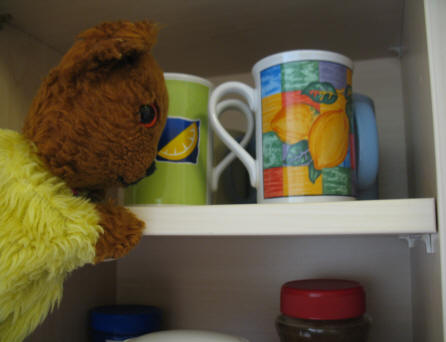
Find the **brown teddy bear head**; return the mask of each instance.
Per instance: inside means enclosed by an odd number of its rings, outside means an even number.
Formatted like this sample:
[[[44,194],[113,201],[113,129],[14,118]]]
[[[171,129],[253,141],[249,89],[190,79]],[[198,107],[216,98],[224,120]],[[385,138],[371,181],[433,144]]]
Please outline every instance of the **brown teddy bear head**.
[[[158,142],[167,118],[168,101],[163,74],[151,53],[151,49],[156,40],[157,25],[144,21],[135,23],[127,22],[105,23],[86,31],[78,36],[74,44],[43,82],[34,100],[24,126],[24,135],[35,143],[39,153],[53,174],[62,178],[71,187],[77,189],[102,189],[115,184],[127,185],[134,183],[153,171],[153,163],[156,155]]]

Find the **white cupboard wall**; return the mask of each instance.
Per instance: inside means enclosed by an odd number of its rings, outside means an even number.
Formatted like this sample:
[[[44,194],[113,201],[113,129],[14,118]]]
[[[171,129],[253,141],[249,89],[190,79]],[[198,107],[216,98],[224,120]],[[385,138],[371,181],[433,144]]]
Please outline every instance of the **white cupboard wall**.
[[[131,303],[158,305],[164,310],[166,328],[185,328],[208,329],[244,336],[254,342],[279,341],[273,323],[279,312],[280,285],[287,280],[311,277],[341,277],[360,281],[366,288],[368,311],[373,319],[370,342],[402,341],[440,342],[444,336],[442,284],[445,278],[444,266],[444,197],[446,189],[444,182],[446,154],[445,68],[446,54],[444,41],[446,4],[443,0],[406,0],[404,4],[402,56],[355,60],[354,90],[371,96],[375,101],[380,141],[380,159],[379,182],[381,198],[389,199],[436,197],[439,234],[432,241],[436,253],[428,254],[422,241],[410,250],[406,241],[395,235],[365,236],[332,236],[230,237],[145,236],[137,248],[127,257],[119,261],[86,267],[73,273],[66,283],[62,304],[27,341],[31,342],[52,341],[87,341],[87,310],[100,304]],[[19,130],[38,86],[51,67],[57,63],[62,54],[38,39],[8,24],[0,32],[0,127]],[[243,73],[206,75],[216,84],[229,80],[238,80],[252,84],[248,69]],[[243,120],[234,112],[223,116],[225,127],[236,129],[243,127]]]
[[[7,128],[20,130],[22,126],[23,120],[28,111],[30,104],[35,92],[41,81],[48,71],[58,60],[62,56],[57,52],[47,47],[30,36],[7,25],[1,31],[0,40],[1,47],[0,52],[1,63],[0,66],[0,98],[1,110],[0,123],[2,128]]]
[[[446,335],[445,313],[446,303],[446,274],[445,269],[446,261],[445,214],[446,186],[445,179],[446,171],[445,167],[446,155],[446,101],[444,95],[446,87],[446,70],[444,62],[446,54],[446,47],[444,36],[446,29],[446,24],[443,19],[446,12],[446,2],[442,1],[433,0],[424,2],[424,12],[425,22],[420,25],[418,31],[411,31],[419,25],[411,25],[406,29],[407,35],[405,41],[411,41],[415,47],[412,54],[407,55],[421,67],[414,70],[419,79],[423,79],[428,64],[428,73],[430,81],[422,84],[430,83],[430,94],[424,94],[417,98],[424,99],[425,108],[429,108],[429,100],[432,106],[432,115],[422,115],[429,110],[424,109],[417,115],[417,108],[412,108],[413,112],[405,111],[409,116],[407,122],[416,117],[426,117],[424,121],[417,121],[419,127],[426,135],[426,140],[420,144],[425,145],[425,149],[416,154],[419,161],[423,155],[431,155],[434,149],[435,161],[427,161],[419,166],[411,168],[417,173],[409,178],[423,184],[415,193],[416,196],[435,196],[437,203],[438,241],[436,242],[437,252],[432,258],[414,251],[411,256],[413,272],[413,290],[414,306],[413,310],[415,314],[414,329],[416,341],[429,340],[429,341],[444,340]],[[421,22],[419,15],[423,10],[421,2],[411,1],[407,7],[406,16],[408,22]],[[414,141],[417,132],[413,132],[407,141]],[[413,91],[406,95],[406,99],[417,92]],[[413,83],[413,89],[418,89],[417,84]],[[420,34],[425,30],[425,38]],[[428,171],[435,167],[436,172]],[[427,58],[428,62],[420,62]],[[433,139],[434,147],[430,144]],[[442,304],[441,309],[439,303],[440,299]],[[424,48],[424,40],[427,46]],[[432,125],[429,123],[432,117]],[[432,186],[435,181],[436,187]]]
[[[446,77],[445,73],[439,73],[439,59],[441,55],[435,51],[432,45],[444,45],[440,39],[431,36],[445,30],[445,26],[441,28],[440,20],[431,20],[431,14],[446,13],[445,1],[415,1],[406,1],[404,21],[412,25],[404,25],[402,45],[402,53],[401,64],[402,68],[407,150],[409,197],[421,197],[434,196],[437,200],[438,228],[440,241],[436,241],[437,252],[432,255],[428,255],[419,249],[413,249],[411,253],[413,317],[413,341],[444,341],[444,315],[439,303],[443,299],[444,304],[444,279],[443,283],[443,296],[441,287],[444,276],[444,223],[443,212],[444,202],[442,193],[446,190],[441,183],[445,173],[439,168],[445,161],[444,149],[435,139],[441,136],[445,137],[444,131],[435,120],[446,115],[444,109],[434,108],[437,104],[433,99],[433,94],[439,90],[431,81],[432,77]]]

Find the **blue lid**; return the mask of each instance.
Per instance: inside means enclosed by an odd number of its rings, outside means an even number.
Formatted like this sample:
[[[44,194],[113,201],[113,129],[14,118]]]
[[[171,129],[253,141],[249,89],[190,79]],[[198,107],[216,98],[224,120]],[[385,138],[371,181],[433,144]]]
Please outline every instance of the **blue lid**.
[[[113,334],[119,334],[123,335],[130,334],[144,334],[160,330],[161,326],[161,311],[159,308],[151,306],[127,305],[116,305],[114,306],[104,306],[95,308],[90,311],[90,326],[93,330]]]

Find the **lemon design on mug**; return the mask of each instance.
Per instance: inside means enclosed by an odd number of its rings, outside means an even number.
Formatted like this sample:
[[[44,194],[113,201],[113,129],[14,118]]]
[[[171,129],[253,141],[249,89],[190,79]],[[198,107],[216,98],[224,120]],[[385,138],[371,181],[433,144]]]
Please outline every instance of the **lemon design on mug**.
[[[347,155],[349,142],[349,124],[347,116],[343,111],[330,111],[319,115],[313,124],[310,131],[308,140],[310,153],[314,163],[314,167],[318,170],[335,167],[343,161]]]
[[[175,160],[173,161],[181,160],[189,156],[194,150],[197,144],[198,140],[198,133],[197,124],[194,122],[179,134],[159,151],[158,155],[168,160]]]
[[[271,122],[271,127],[273,131],[275,131],[282,141],[290,145],[292,145],[302,140],[307,139],[314,117],[317,113],[316,109],[309,105],[302,103],[296,103],[298,104],[289,105],[282,108],[275,116]]]

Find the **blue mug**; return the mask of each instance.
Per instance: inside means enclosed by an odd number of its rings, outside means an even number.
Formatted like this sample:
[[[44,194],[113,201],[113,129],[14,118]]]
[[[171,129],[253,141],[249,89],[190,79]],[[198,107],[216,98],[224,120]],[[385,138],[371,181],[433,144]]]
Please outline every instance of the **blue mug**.
[[[353,93],[353,107],[356,135],[356,154],[358,167],[356,174],[357,193],[356,196],[359,199],[378,199],[378,180],[379,158],[379,151],[378,134],[376,122],[374,104],[372,99],[362,94]]]

